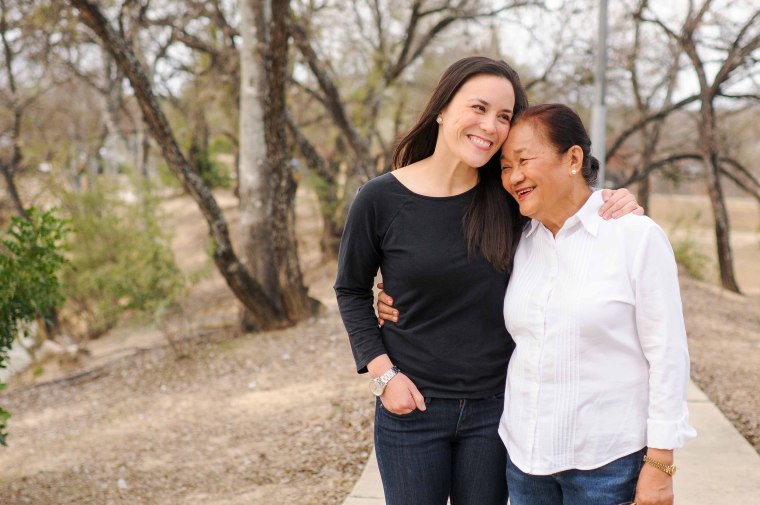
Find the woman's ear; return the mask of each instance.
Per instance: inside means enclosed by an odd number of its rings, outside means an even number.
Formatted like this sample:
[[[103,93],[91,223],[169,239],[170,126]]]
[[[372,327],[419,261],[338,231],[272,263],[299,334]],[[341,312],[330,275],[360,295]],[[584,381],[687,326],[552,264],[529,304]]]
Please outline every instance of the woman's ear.
[[[567,160],[570,164],[569,168],[573,174],[582,172],[582,169],[584,158],[583,150],[578,145],[574,145],[566,152]]]

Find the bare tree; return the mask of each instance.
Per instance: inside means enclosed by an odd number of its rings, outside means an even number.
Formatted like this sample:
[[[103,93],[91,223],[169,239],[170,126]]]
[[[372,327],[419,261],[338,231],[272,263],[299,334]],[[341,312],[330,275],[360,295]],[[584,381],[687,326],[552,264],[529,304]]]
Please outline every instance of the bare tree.
[[[227,223],[211,191],[180,150],[173,133],[155,95],[141,63],[131,49],[129,44],[113,27],[105,17],[96,3],[89,0],[71,0],[71,4],[79,11],[82,20],[99,38],[104,49],[109,52],[129,80],[146,122],[167,163],[185,189],[195,200],[208,223],[213,245],[213,258],[218,269],[236,296],[252,314],[259,329],[281,327],[294,322],[275,301],[271,299],[263,287],[250,273],[236,255],[231,243]]]
[[[642,173],[638,180],[638,201],[645,208],[649,208],[650,182],[648,167],[653,161],[657,152],[662,130],[669,115],[678,110],[672,107],[672,98],[680,73],[680,60],[683,52],[678,45],[673,43],[669,47],[656,43],[656,50],[659,54],[666,47],[670,50],[666,54],[652,55],[654,62],[643,54],[642,44],[653,45],[645,40],[646,36],[644,30],[646,26],[642,19],[642,14],[649,5],[649,0],[641,0],[631,16],[634,23],[634,41],[628,59],[628,71],[639,122],[645,123],[641,130],[642,146],[638,165],[633,171]],[[646,122],[647,117],[667,109],[668,115],[660,115],[658,121]],[[661,105],[657,110],[654,103],[658,96],[662,96]],[[649,63],[650,71],[646,72],[640,68]],[[660,68],[666,69],[662,76],[655,73]],[[645,84],[641,81],[642,74],[646,75]],[[653,62],[657,69],[650,69]]]
[[[740,292],[735,276],[730,241],[729,219],[722,187],[720,162],[722,147],[720,141],[716,100],[740,70],[751,62],[760,46],[760,8],[742,15],[742,21],[736,24],[722,18],[721,9],[713,7],[713,0],[703,0],[698,7],[691,1],[685,20],[679,29],[672,29],[649,8],[646,19],[659,27],[682,47],[692,66],[699,83],[699,93],[700,111],[698,123],[699,131],[699,149],[705,169],[705,180],[714,215],[717,249],[721,283],[725,288],[735,292]],[[707,23],[717,25],[722,29],[718,40],[710,37],[707,33]],[[713,64],[716,51],[721,53],[717,72],[711,75],[706,68],[708,64]]]

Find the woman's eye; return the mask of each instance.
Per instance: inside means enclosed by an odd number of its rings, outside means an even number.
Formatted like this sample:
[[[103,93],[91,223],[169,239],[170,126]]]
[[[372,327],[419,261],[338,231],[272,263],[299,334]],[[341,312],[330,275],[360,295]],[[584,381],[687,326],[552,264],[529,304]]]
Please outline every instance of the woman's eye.
[[[502,166],[502,171],[507,171],[511,170],[511,166]]]
[[[473,108],[481,112],[483,112],[485,111],[485,107],[481,105],[474,105]]]
[[[499,117],[501,118],[500,119],[505,122],[510,123],[512,118],[508,115],[503,115]]]

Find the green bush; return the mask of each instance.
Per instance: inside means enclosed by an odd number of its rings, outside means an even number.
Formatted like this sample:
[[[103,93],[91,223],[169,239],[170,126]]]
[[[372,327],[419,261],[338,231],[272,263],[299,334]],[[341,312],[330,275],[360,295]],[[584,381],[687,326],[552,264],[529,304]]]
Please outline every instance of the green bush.
[[[694,233],[690,223],[695,223],[699,222],[702,212],[698,211],[691,216],[680,216],[674,222],[668,234],[671,239],[671,243],[676,261],[679,266],[681,271],[690,277],[695,279],[704,281],[706,277],[705,271],[709,265],[709,259],[705,254],[701,252],[700,247],[694,239]]]
[[[196,148],[196,146],[192,146],[189,153],[191,158],[191,161],[206,184],[212,188],[222,188],[229,189],[232,185],[233,181],[229,171],[225,165],[212,159],[209,149]]]
[[[8,352],[19,331],[21,322],[30,322],[39,317],[43,317],[62,302],[61,286],[58,277],[58,272],[66,262],[60,251],[62,242],[68,230],[65,222],[54,216],[53,211],[40,212],[33,208],[29,210],[29,219],[13,218],[0,243],[0,368],[5,368]],[[9,413],[0,407],[0,444],[6,445],[6,430]],[[0,382],[0,391],[6,386]]]
[[[688,276],[698,280],[705,280],[705,269],[707,268],[709,259],[706,255],[700,252],[696,243],[690,235],[678,240],[673,243],[673,247],[675,258],[677,263]]]
[[[115,325],[120,315],[127,311],[137,311],[151,316],[161,307],[171,305],[184,290],[185,282],[159,223],[158,202],[145,191],[133,203],[102,184],[90,191],[64,196],[64,206],[70,216],[73,234],[69,247],[70,262],[63,275],[63,289],[69,308],[82,319],[86,335],[91,338],[98,336]]]

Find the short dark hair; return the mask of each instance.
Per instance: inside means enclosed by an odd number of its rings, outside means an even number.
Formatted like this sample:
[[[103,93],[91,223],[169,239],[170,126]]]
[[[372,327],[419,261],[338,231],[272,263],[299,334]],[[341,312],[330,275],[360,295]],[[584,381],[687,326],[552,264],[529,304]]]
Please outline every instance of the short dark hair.
[[[599,169],[599,162],[591,153],[591,141],[580,117],[574,110],[563,104],[550,103],[531,106],[527,108],[514,118],[512,124],[513,126],[521,122],[529,121],[540,128],[548,141],[554,146],[558,153],[563,153],[576,145],[582,149],[583,154],[582,175],[589,186],[595,186],[597,182]]]
[[[525,221],[513,199],[508,197],[501,184],[500,173],[500,154],[498,150],[493,158],[479,169],[479,178],[474,197],[464,217],[463,227],[470,254],[477,249],[498,271],[511,272],[513,256]],[[505,78],[512,84],[515,96],[514,115],[521,112],[528,107],[527,96],[516,71],[504,61],[480,56],[474,56],[461,59],[452,64],[445,70],[417,122],[399,142],[393,155],[393,168],[400,168],[431,156],[435,150],[438,134],[437,116],[450,102],[459,89],[470,79],[479,75],[492,75]]]

